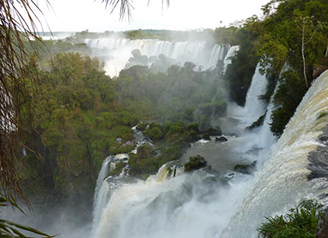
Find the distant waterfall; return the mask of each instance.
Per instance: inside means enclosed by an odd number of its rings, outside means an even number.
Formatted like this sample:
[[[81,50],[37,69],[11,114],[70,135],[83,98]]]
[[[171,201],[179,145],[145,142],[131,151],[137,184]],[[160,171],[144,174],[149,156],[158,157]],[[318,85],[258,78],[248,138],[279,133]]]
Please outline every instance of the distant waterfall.
[[[226,71],[227,65],[231,64],[232,60],[231,62],[231,57],[232,57],[236,54],[239,49],[239,46],[232,46],[228,51],[225,58],[224,59],[224,74]]]
[[[320,140],[318,139],[327,125],[328,95],[328,70],[316,80],[304,97],[295,114],[291,119],[278,142],[274,148],[271,158],[266,162],[261,170],[256,174],[256,178],[245,200],[240,207],[236,216],[232,219],[228,229],[223,236],[225,238],[256,237],[256,230],[263,221],[265,216],[271,216],[280,212],[285,212],[299,203],[301,199],[310,198],[324,199],[325,201],[328,190],[326,162],[326,139]],[[312,173],[317,174],[310,180]],[[324,157],[325,160],[320,161],[320,157]]]
[[[131,40],[122,38],[102,38],[100,39],[94,39],[86,40],[87,45],[94,50],[94,54],[106,61],[105,69],[110,76],[117,76],[122,69],[124,68],[130,57],[132,58],[131,51],[135,49],[139,49],[142,55],[149,57],[157,57],[162,54],[169,58],[174,59],[176,63],[182,66],[186,62],[192,62],[198,66],[201,66],[203,70],[214,68],[219,60],[224,60],[225,56],[226,56],[230,46],[224,45],[213,45],[203,41],[199,42],[195,41],[164,41],[148,39]]]

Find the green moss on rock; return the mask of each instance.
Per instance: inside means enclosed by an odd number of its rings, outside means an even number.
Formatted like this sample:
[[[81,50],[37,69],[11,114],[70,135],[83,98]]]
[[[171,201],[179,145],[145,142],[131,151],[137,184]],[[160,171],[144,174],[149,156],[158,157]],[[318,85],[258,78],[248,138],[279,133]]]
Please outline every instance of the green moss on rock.
[[[202,168],[206,166],[207,165],[207,161],[201,156],[199,155],[192,157],[189,158],[189,162],[187,162],[184,166],[184,171],[187,172],[191,172]]]

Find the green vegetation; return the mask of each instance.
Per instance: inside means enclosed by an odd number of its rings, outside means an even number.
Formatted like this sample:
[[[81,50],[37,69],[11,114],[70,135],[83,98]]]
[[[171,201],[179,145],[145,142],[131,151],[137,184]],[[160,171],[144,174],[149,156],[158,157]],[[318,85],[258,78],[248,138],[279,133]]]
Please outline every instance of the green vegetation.
[[[253,122],[253,123],[252,125],[247,127],[247,128],[245,129],[250,130],[260,127],[262,124],[263,126],[263,123],[265,118],[266,112],[265,114],[259,117],[257,121]]]
[[[184,165],[184,171],[187,172],[191,172],[200,169],[207,166],[207,162],[202,156],[198,155],[197,156],[191,157],[190,157],[188,162],[185,164]]]
[[[29,153],[23,160],[26,165],[28,171],[36,171],[24,178],[35,188],[27,190],[37,192],[37,188],[45,186],[49,189],[54,189],[60,194],[67,194],[83,188],[87,191],[93,192],[93,184],[103,159],[110,154],[130,151],[134,146],[125,143],[134,139],[131,127],[137,123],[136,117],[118,106],[115,97],[114,82],[102,70],[102,64],[97,60],[82,56],[76,53],[61,53],[54,56],[51,71],[39,71],[40,89],[39,94],[33,94],[31,109],[33,113],[32,125],[27,125],[26,129],[30,135],[30,139],[27,143],[35,146],[43,158],[42,162],[33,154]]]
[[[258,161],[255,161],[250,164],[238,164],[234,166],[234,171],[238,172],[239,173],[247,174],[251,174],[255,169],[257,162]]]
[[[67,38],[68,41],[78,43],[76,42],[81,42],[85,39],[92,39],[110,37],[122,37],[122,35],[126,38],[131,40],[140,39],[154,39],[170,41],[212,41],[212,43],[222,44],[229,45],[236,45],[240,43],[236,39],[236,34],[239,28],[232,26],[230,27],[221,27],[214,29],[216,30],[211,29],[197,30],[183,31],[161,30],[145,29],[133,30],[122,32],[113,32],[107,31],[103,33],[90,32],[87,30],[80,32],[76,33],[71,37]]]
[[[41,238],[51,238],[55,236],[50,236],[31,227],[26,226],[19,224],[0,218],[0,235],[1,237],[20,238],[27,238],[26,234],[25,236],[24,234],[28,233],[30,235]],[[17,204],[14,198],[8,199],[4,197],[0,197],[0,207],[5,207],[10,205],[11,206],[23,212],[19,206]]]
[[[210,127],[210,121],[212,116],[224,116],[226,109],[225,99],[223,99],[224,91],[217,78],[217,70],[209,71],[195,71],[195,65],[191,63],[187,62],[183,68],[175,65],[170,67],[166,73],[152,73],[152,69],[142,66],[134,66],[126,70],[122,70],[119,76],[116,80],[117,96],[117,101],[129,111],[136,111],[137,116],[146,120],[153,119],[160,121],[168,121],[175,122],[182,121],[188,123],[198,122],[201,130]],[[218,96],[213,98],[213,94]]]
[[[23,99],[21,104],[32,111],[31,123],[25,125],[25,130],[29,138],[26,142],[30,147],[39,152],[40,156],[28,151],[23,161],[27,169],[23,170],[23,180],[27,182],[27,190],[32,197],[50,191],[54,191],[62,196],[74,193],[81,189],[87,192],[92,192],[96,176],[104,159],[110,154],[129,153],[135,146],[132,127],[138,124],[138,128],[143,130],[145,136],[153,140],[155,147],[139,147],[137,155],[130,154],[129,166],[131,175],[142,178],[154,173],[166,162],[179,159],[191,142],[198,140],[200,131],[209,128],[211,116],[225,114],[225,104],[220,94],[220,86],[215,77],[216,71],[194,71],[193,63],[186,63],[184,67],[172,66],[167,73],[161,73],[153,74],[151,70],[145,67],[135,66],[120,73],[119,77],[112,79],[102,71],[103,64],[98,60],[72,52],[70,53],[60,53],[54,56],[48,69],[38,69],[40,87],[37,93],[27,84],[30,97],[29,105]],[[119,174],[124,166],[120,164],[110,175]],[[206,132],[215,135],[221,134],[220,130],[211,129]],[[23,76],[28,83],[30,75],[27,70]],[[149,124],[141,122],[146,120],[162,122]],[[217,95],[214,101],[211,95]],[[30,64],[37,64],[34,60]]]
[[[284,215],[267,218],[267,222],[263,223],[258,230],[259,234],[259,237],[268,238],[315,238],[318,226],[323,213],[322,209],[322,205],[313,200],[305,200],[299,204],[296,208],[290,210],[290,212],[286,215]]]
[[[271,64],[271,70],[278,72],[285,65],[289,66],[279,79],[280,84],[276,95],[274,101],[276,108],[272,115],[273,122],[270,129],[277,135],[281,135],[284,128],[290,118],[294,113],[303,96],[307,90],[315,75],[318,75],[315,69],[323,63],[327,65],[324,60],[327,55],[327,43],[328,5],[326,1],[322,0],[292,0],[290,1],[277,1],[280,3],[273,12],[274,1],[272,1],[264,6],[263,10],[267,17],[263,23],[264,31],[260,39],[260,44],[259,51],[262,55],[262,61],[263,65]]]
[[[139,147],[136,154],[129,154],[130,158],[128,163],[130,167],[130,174],[137,177],[142,178],[147,178],[149,174],[153,174],[157,172],[160,167],[164,164],[170,161],[177,160],[182,156],[184,151],[190,144],[190,142],[194,142],[195,140],[199,139],[198,134],[194,129],[197,128],[197,124],[193,124],[193,128],[187,127],[181,122],[175,123],[168,123],[160,124],[150,123],[149,128],[145,131],[145,135],[152,137],[155,130],[155,139],[154,137],[155,147],[152,147],[147,145],[143,145]],[[160,137],[156,136],[160,134]]]
[[[251,82],[253,76],[255,71],[256,65],[260,58],[257,54],[257,40],[260,34],[260,27],[261,27],[259,19],[255,16],[247,19],[241,28],[236,32],[236,38],[240,47],[235,56],[231,58],[232,62],[228,67],[226,71],[225,78],[229,87],[229,95],[231,99],[241,106],[244,106],[247,92]]]
[[[232,64],[227,67],[226,78],[230,87],[230,97],[240,105],[244,104],[247,91],[257,62],[261,58],[262,71],[268,73],[269,82],[268,91],[262,98],[268,102],[279,74],[283,71],[279,79],[279,86],[276,95],[274,99],[275,109],[272,115],[272,120],[271,129],[275,135],[281,135],[285,126],[295,111],[303,96],[313,80],[317,76],[324,70],[328,68],[327,60],[328,52],[327,42],[328,34],[328,3],[324,0],[272,0],[262,8],[265,18],[261,21],[255,16],[247,19],[236,33],[240,43],[240,49],[236,55],[232,58]]]

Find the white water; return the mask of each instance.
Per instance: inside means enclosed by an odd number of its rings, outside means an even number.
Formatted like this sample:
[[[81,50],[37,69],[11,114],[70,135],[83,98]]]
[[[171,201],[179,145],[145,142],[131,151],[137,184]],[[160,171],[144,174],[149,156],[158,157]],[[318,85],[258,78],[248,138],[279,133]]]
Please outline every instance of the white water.
[[[230,46],[214,45],[210,45],[204,41],[200,42],[190,42],[186,41],[182,42],[178,42],[154,40],[148,39],[132,40],[121,38],[103,38],[101,39],[95,39],[87,40],[86,42],[89,47],[94,50],[95,56],[102,58],[106,62],[105,69],[108,75],[113,76],[117,76],[121,70],[125,68],[126,64],[132,55],[131,51],[135,49],[139,49],[142,55],[146,55],[148,57],[157,57],[162,54],[173,60],[172,64],[180,64],[182,67],[185,62],[193,62],[197,66],[201,66],[203,70],[214,68],[219,60],[224,60],[226,54]],[[152,63],[152,60],[149,60],[148,65]]]
[[[264,115],[265,111],[266,111],[266,107],[265,103],[262,102],[264,101],[259,99],[259,96],[263,95],[266,93],[267,83],[266,75],[262,75],[260,72],[260,64],[258,64],[256,68],[255,73],[252,80],[251,85],[249,89],[247,94],[246,101],[244,109],[245,110],[244,115],[246,115],[246,119],[248,124],[250,124],[257,120],[260,116]]]
[[[145,182],[124,183],[114,189],[108,197],[108,203],[103,205],[100,219],[94,225],[93,238],[104,238],[109,236],[113,238],[126,238],[130,237],[143,238],[157,237],[161,238],[172,237],[188,237],[192,238],[207,237],[220,237],[221,232],[226,228],[244,199],[244,195],[248,190],[254,176],[232,173],[233,166],[238,163],[249,164],[256,160],[264,160],[269,154],[262,149],[262,141],[259,137],[259,131],[265,136],[271,133],[267,126],[266,129],[249,132],[243,132],[241,137],[228,136],[228,142],[217,143],[213,140],[207,143],[196,142],[186,153],[185,158],[199,154],[205,157],[210,165],[218,171],[209,173],[200,171],[193,174],[179,174],[173,178],[168,178],[165,167],[161,168],[156,176],[152,177]],[[267,83],[261,83],[261,87],[258,87],[259,83],[251,85],[246,105],[257,104],[258,95],[263,94],[263,89]],[[253,119],[266,111],[262,104],[261,110],[252,110]],[[248,118],[250,109],[244,108],[242,118]],[[258,76],[253,77],[253,81],[262,80],[266,81],[265,77]],[[244,126],[239,128],[244,131]]]
[[[180,172],[176,177],[168,177],[168,170],[164,165],[156,175],[146,181],[128,182],[122,181],[119,186],[113,187],[106,186],[106,202],[101,204],[101,211],[98,219],[94,224],[92,238],[126,238],[130,237],[143,238],[160,237],[187,238],[218,238],[257,238],[257,229],[267,216],[283,213],[300,202],[303,198],[319,198],[321,194],[328,193],[327,182],[325,177],[308,181],[309,171],[308,153],[315,150],[320,144],[317,139],[327,122],[326,116],[318,117],[328,110],[328,72],[324,73],[314,84],[310,89],[299,106],[296,113],[287,126],[279,142],[275,145],[276,138],[271,134],[269,127],[273,105],[271,100],[267,108],[257,97],[264,94],[267,83],[264,76],[260,75],[258,67],[247,95],[245,107],[230,106],[229,116],[236,118],[236,130],[240,136],[227,136],[229,142],[217,143],[213,140],[206,143],[199,142],[192,145],[190,149],[186,152],[185,159],[193,155],[199,154],[205,157],[210,165],[220,172],[211,172],[199,171],[193,174],[185,174]],[[233,164],[251,162],[257,160],[260,170],[253,176],[231,173]],[[250,132],[243,129],[264,114],[266,112],[263,126]]]
[[[93,237],[104,238],[109,236],[122,238],[129,237],[143,238],[192,237],[215,237],[228,223],[231,217],[236,211],[235,204],[240,203],[241,197],[234,194],[242,194],[246,188],[247,178],[241,178],[232,189],[223,183],[218,181],[212,182],[212,186],[208,186],[214,176],[203,174],[194,174],[193,176],[189,175],[182,175],[163,182],[151,181],[126,184],[114,192],[110,199],[108,204],[105,209],[104,214]],[[209,181],[206,181],[206,176],[208,176]]]
[[[98,176],[95,192],[93,210],[93,224],[97,224],[98,223],[100,218],[101,218],[103,207],[107,204],[110,194],[111,190],[116,188],[116,183],[111,183],[105,182],[105,178],[108,176],[108,172],[113,169],[114,169],[117,162],[123,161],[128,158],[128,154],[117,154],[119,155],[111,156],[107,157],[104,161]]]
[[[246,99],[244,108],[239,106],[234,103],[229,103],[227,110],[227,117],[236,118],[240,120],[243,120],[245,124],[250,125],[266,112],[266,104],[258,98],[262,95],[265,94],[266,90],[267,84],[266,76],[260,73],[260,64],[258,64],[254,73],[250,87],[247,93]]]
[[[233,102],[228,102],[227,109],[227,118],[221,119],[221,123],[224,130],[228,130],[230,133],[237,134],[243,133],[245,128],[252,125],[256,121],[262,116],[263,116],[268,108],[268,112],[267,114],[265,124],[266,126],[261,129],[262,131],[261,137],[268,135],[270,137],[271,133],[268,133],[269,129],[268,123],[271,117],[272,103],[270,103],[269,108],[260,98],[261,95],[265,94],[267,85],[267,81],[266,76],[260,73],[260,64],[258,64],[254,73],[251,84],[247,93],[246,99],[244,107],[239,106]],[[271,141],[272,143],[268,142],[269,147],[274,141]]]
[[[251,190],[247,193],[245,201],[241,205],[237,214],[231,221],[229,228],[225,231],[223,237],[229,238],[240,237],[256,237],[256,229],[260,223],[264,221],[264,217],[273,215],[277,213],[284,213],[290,208],[296,206],[303,198],[319,198],[321,194],[327,193],[327,179],[323,178],[316,179],[309,181],[307,177],[311,171],[307,169],[309,162],[307,157],[310,152],[315,150],[319,145],[325,147],[327,146],[320,144],[317,138],[322,133],[322,129],[327,125],[327,118],[317,118],[320,114],[328,111],[328,72],[326,72],[316,80],[303,99],[296,112],[288,124],[282,136],[279,140],[274,149],[271,157],[257,174]]]
[[[224,60],[224,72],[225,74],[228,65],[231,64],[232,61],[231,60],[232,57],[235,56],[235,55],[239,49],[239,46],[233,46],[230,48],[229,49]]]

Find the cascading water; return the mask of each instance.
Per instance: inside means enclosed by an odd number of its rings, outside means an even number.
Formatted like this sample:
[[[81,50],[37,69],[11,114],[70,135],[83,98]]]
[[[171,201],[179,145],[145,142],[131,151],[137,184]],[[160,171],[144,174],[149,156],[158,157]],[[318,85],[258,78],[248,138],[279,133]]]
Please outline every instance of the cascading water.
[[[251,84],[247,93],[246,99],[244,107],[239,106],[234,102],[228,102],[227,109],[227,118],[221,118],[219,123],[223,130],[230,134],[237,134],[244,133],[244,129],[250,126],[262,116],[264,115],[267,109],[267,105],[260,98],[260,96],[265,94],[268,82],[267,83],[266,75],[262,75],[260,72],[260,64],[258,64],[254,73]],[[272,133],[268,133],[270,130],[268,126],[261,130],[263,131],[262,136],[265,136],[265,134],[269,135]],[[270,120],[271,115],[266,117],[267,120],[266,123]],[[271,104],[271,108],[268,108],[271,112],[272,108],[272,102]]]
[[[103,207],[107,204],[110,194],[111,190],[115,189],[117,187],[117,183],[113,182],[108,182],[104,180],[108,176],[108,172],[115,168],[115,164],[121,161],[124,161],[128,159],[128,155],[126,154],[117,154],[119,155],[111,156],[107,157],[104,161],[98,176],[97,182],[94,199],[93,220],[93,224],[97,224],[98,223],[100,218],[101,218],[102,212]]]
[[[264,115],[264,114],[266,110],[266,106],[264,102],[263,104],[263,100],[260,100],[260,96],[265,94],[266,93],[267,85],[268,81],[266,79],[266,75],[260,73],[260,64],[258,64],[255,71],[252,82],[247,94],[246,101],[244,109],[245,110],[244,115],[246,115],[246,120],[249,125],[255,121],[261,116]]]
[[[240,47],[238,46],[233,46],[230,48],[229,49],[224,60],[224,73],[226,72],[227,66],[227,65],[231,64],[232,61],[231,60],[232,57],[235,56],[236,52],[238,51]]]
[[[251,184],[253,176],[231,172],[236,163],[247,164],[259,160],[266,153],[260,153],[261,149],[259,134],[260,129],[252,132],[239,132],[244,136],[227,136],[229,142],[221,143],[215,142],[214,138],[206,143],[201,141],[194,143],[186,153],[182,161],[197,154],[202,155],[215,170],[198,171],[192,174],[179,173],[174,177],[169,177],[165,165],[161,168],[156,176],[151,177],[146,181],[141,181],[130,183],[123,182],[119,187],[114,188],[107,197],[107,203],[103,204],[99,218],[94,224],[93,237],[98,238],[108,237],[119,238],[136,237],[140,238],[157,237],[161,238],[174,237],[219,237],[241,205],[245,194]],[[258,95],[262,94],[266,84],[258,82],[251,87],[246,104],[251,107],[252,103],[258,105]],[[265,108],[261,103],[261,109],[252,111],[253,119],[265,113]],[[262,80],[266,81],[265,76],[253,76],[253,81]],[[246,119],[250,110],[244,109],[245,114],[240,116]],[[266,136],[264,132],[271,133],[268,127],[261,132]],[[239,130],[243,131],[245,127],[240,126]],[[106,179],[104,183],[109,183]]]
[[[231,103],[228,105],[227,114],[228,117],[236,118],[245,122],[243,123],[249,126],[261,116],[265,113],[266,109],[266,105],[259,97],[264,94],[265,94],[266,90],[267,84],[266,76],[260,73],[260,64],[258,64],[254,73],[251,84],[246,97],[245,106],[241,107],[235,104],[236,103]]]
[[[178,42],[165,41],[146,39],[132,40],[121,38],[103,38],[101,39],[94,39],[86,40],[87,45],[92,49],[94,49],[94,55],[105,60],[106,64],[105,68],[107,73],[111,76],[117,76],[120,71],[124,69],[131,56],[131,51],[136,49],[140,50],[141,54],[150,58],[153,57],[157,57],[163,55],[173,60],[172,64],[178,64],[182,65],[186,62],[192,62],[198,66],[201,66],[203,70],[214,68],[219,60],[224,60],[230,46],[220,45],[211,45],[204,41],[200,42],[195,41],[189,42],[190,41]],[[153,62],[150,60],[146,60],[146,64]],[[231,49],[229,52],[234,52]],[[145,65],[145,62],[141,63]]]
[[[314,83],[304,97],[295,114],[288,124],[283,134],[276,145],[270,158],[264,165],[262,169],[257,173],[251,189],[247,194],[245,200],[240,207],[238,212],[231,222],[228,229],[224,233],[222,237],[226,238],[243,237],[256,237],[256,230],[263,221],[265,216],[269,216],[279,213],[284,213],[288,209],[295,206],[304,198],[311,198],[320,199],[325,204],[327,204],[326,197],[328,190],[326,162],[320,161],[320,157],[325,157],[326,151],[320,148],[326,148],[325,139],[321,140],[318,139],[327,125],[328,95],[328,72],[324,72]]]

